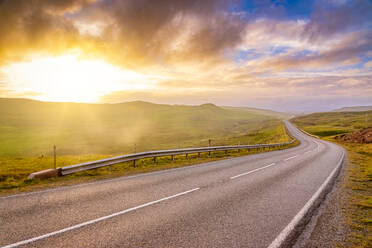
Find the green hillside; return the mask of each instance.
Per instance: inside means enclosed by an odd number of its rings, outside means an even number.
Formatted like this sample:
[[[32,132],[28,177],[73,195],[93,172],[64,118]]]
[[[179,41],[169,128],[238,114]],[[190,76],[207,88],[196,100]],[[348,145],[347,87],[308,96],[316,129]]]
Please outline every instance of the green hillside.
[[[245,111],[254,114],[262,115],[266,116],[275,117],[279,119],[287,119],[291,117],[291,115],[287,113],[279,112],[274,111],[270,110],[256,108],[244,107],[237,107],[223,106],[224,109],[230,110]]]
[[[366,111],[370,111],[372,110],[372,106],[356,106],[352,107],[345,107],[338,109],[333,110],[333,112],[353,112]]]
[[[54,143],[57,147],[57,163],[58,167],[130,153],[150,150],[186,147],[208,146],[208,140],[212,139],[212,145],[271,143],[283,142],[291,140],[286,134],[284,126],[280,120],[272,116],[260,114],[234,108],[230,109],[218,107],[212,104],[205,104],[198,106],[164,105],[138,101],[118,104],[92,104],[43,102],[21,99],[0,99],[0,191],[17,188],[29,188],[56,184],[73,183],[95,179],[176,167],[218,159],[229,155],[217,153],[211,158],[204,154],[200,160],[186,160],[181,156],[176,158],[176,162],[172,162],[167,158],[161,158],[156,166],[152,161],[142,160],[135,169],[131,164],[113,166],[113,168],[104,168],[65,177],[43,181],[25,179],[30,173],[53,167],[52,151]],[[256,151],[241,151],[235,155],[245,155]]]
[[[304,116],[297,117],[292,119],[293,122],[305,130],[315,135],[323,137],[335,135],[344,133],[348,133],[356,131],[360,129],[372,126],[372,111],[366,111],[364,112],[332,112],[316,113]]]
[[[118,104],[92,104],[43,102],[20,99],[0,99],[0,156],[36,156],[47,155],[56,143],[59,155],[76,154],[120,154],[133,152],[135,143],[138,151],[195,146],[206,146],[211,138],[214,145],[240,143],[273,142],[281,141],[284,137],[273,133],[273,129],[281,126],[280,121],[270,116],[234,109],[221,108],[211,104],[196,106],[163,105],[144,102],[133,102]]]

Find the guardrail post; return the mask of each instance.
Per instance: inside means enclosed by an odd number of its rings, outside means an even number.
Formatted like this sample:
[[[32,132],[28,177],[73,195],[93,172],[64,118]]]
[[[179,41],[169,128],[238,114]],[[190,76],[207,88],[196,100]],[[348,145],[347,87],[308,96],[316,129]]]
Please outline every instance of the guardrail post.
[[[175,159],[174,156],[179,155],[185,154],[188,161],[189,157],[188,154],[198,154],[198,158],[201,158],[201,153],[206,153],[207,151],[210,158],[213,151],[225,151],[226,154],[228,154],[230,150],[245,150],[252,151],[270,150],[274,149],[278,147],[284,149],[290,144],[294,143],[295,139],[292,139],[292,141],[286,143],[266,144],[229,146],[207,147],[201,147],[193,149],[188,148],[186,149],[165,150],[161,151],[154,151],[139,153],[132,154],[111,158],[100,161],[94,161],[90,163],[85,163],[68,166],[60,168],[56,170],[50,169],[56,171],[58,170],[58,176],[66,175],[80,171],[92,169],[101,167],[108,166],[111,171],[111,165],[117,164],[126,161],[130,162],[133,161],[133,166],[137,168],[137,160],[145,158],[153,158],[154,162],[157,163],[157,157],[167,156],[171,156],[172,163]],[[54,152],[55,158],[54,160],[56,161],[56,152]],[[57,149],[53,146],[54,150]],[[134,147],[136,149],[136,143]]]
[[[211,139],[208,140],[209,145],[208,145],[210,148],[211,144]],[[211,157],[211,152],[209,150],[208,156]]]
[[[54,169],[56,169],[56,146],[55,144],[53,148],[54,152],[53,155],[54,153]]]

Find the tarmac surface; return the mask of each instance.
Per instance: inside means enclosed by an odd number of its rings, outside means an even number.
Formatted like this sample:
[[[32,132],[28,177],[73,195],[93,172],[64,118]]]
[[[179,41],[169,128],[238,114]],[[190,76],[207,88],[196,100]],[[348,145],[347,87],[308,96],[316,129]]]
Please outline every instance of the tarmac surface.
[[[289,123],[285,122],[289,131],[302,143],[298,146],[293,148],[228,159],[191,166],[118,178],[73,186],[62,187],[48,190],[4,197],[0,197],[0,247],[228,247],[268,247],[319,188],[339,162],[342,154],[342,148],[331,143],[309,137]]]

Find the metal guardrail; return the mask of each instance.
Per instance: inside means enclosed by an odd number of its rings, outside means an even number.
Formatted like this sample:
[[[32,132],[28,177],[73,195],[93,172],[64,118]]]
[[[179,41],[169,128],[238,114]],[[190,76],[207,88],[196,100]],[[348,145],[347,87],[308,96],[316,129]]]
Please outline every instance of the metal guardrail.
[[[319,136],[315,135],[312,134],[300,128],[298,128],[298,129],[307,135],[314,138],[320,139]]]
[[[292,122],[291,122],[295,127],[296,125],[297,130],[298,129],[305,134],[311,137],[315,138],[320,139],[320,137],[316,135],[314,135],[306,131],[299,127],[295,124]]]
[[[140,159],[149,158],[153,157],[156,164],[156,157],[171,156],[173,161],[175,155],[192,154],[198,153],[199,158],[201,153],[209,152],[222,151],[236,150],[245,149],[257,149],[264,148],[279,147],[291,144],[296,140],[292,139],[290,142],[284,143],[268,144],[246,145],[220,146],[207,147],[191,148],[182,149],[164,150],[143,152],[114,157],[95,161],[78,164],[62,167],[57,169],[60,176],[66,175],[82,171],[108,166],[129,161],[133,161],[135,166],[136,161]]]

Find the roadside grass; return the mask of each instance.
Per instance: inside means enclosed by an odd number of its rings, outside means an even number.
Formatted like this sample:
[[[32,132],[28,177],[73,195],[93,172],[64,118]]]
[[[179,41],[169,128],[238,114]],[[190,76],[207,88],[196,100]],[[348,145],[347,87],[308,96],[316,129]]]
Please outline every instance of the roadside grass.
[[[371,120],[365,118],[371,115],[372,111],[366,112],[338,113],[319,113],[292,119],[292,122],[309,133],[320,136],[321,138],[338,144],[344,147],[347,152],[349,161],[351,164],[348,174],[347,183],[344,190],[348,200],[345,204],[344,212],[348,225],[352,231],[346,238],[345,243],[346,247],[372,247],[372,154],[372,144],[349,143],[335,139],[336,134],[353,132],[363,128],[372,126]]]
[[[257,112],[250,112],[246,109],[226,109],[210,104],[205,104],[198,106],[167,105],[142,102],[133,102],[120,104],[91,104],[42,102],[20,99],[0,99],[0,193],[29,190],[35,187],[46,187],[57,184],[76,183],[83,181],[162,169],[187,165],[201,161],[210,161],[221,157],[217,154],[213,158],[191,159],[189,161],[177,160],[173,164],[161,159],[155,167],[152,162],[144,160],[144,164],[134,168],[125,165],[113,166],[111,171],[107,168],[88,171],[57,179],[39,180],[28,180],[27,176],[33,172],[53,168],[53,160],[52,155],[53,145],[57,145],[57,167],[59,167],[137,152],[157,150],[207,146],[211,138],[213,146],[220,145],[274,143],[286,142],[290,140],[285,131],[284,124],[277,118],[278,113],[261,110]]]
[[[5,180],[1,181],[0,186],[0,195],[6,195],[16,193],[42,189],[59,186],[63,186],[111,178],[167,169],[194,165],[202,163],[242,156],[277,150],[285,149],[296,146],[300,143],[296,140],[294,143],[280,148],[262,149],[252,149],[248,150],[244,149],[228,151],[227,153],[223,151],[215,152],[211,152],[211,157],[206,153],[202,153],[200,158],[195,154],[189,154],[188,159],[183,155],[177,155],[172,162],[170,157],[158,157],[156,163],[150,158],[138,160],[135,168],[132,162],[127,162],[100,168],[76,173],[61,177],[45,179],[26,179],[29,171],[42,168],[45,169],[50,168],[53,158],[51,157],[39,158],[29,158],[23,159],[23,166],[15,168],[17,164],[8,166],[10,170],[0,172],[3,175],[7,173]],[[84,162],[105,157],[102,155],[92,155],[90,156],[82,156],[78,158],[74,157],[64,157],[59,159],[60,165],[69,165],[72,161]]]
[[[350,201],[348,205],[349,210],[346,212],[347,216],[347,220],[353,231],[353,235],[348,236],[347,242],[354,245],[356,247],[371,247],[372,243],[372,221],[371,223],[372,210],[372,144],[358,144],[342,142],[336,142],[346,148],[350,162],[352,165],[349,172],[349,178],[347,187],[353,192],[350,196]]]

